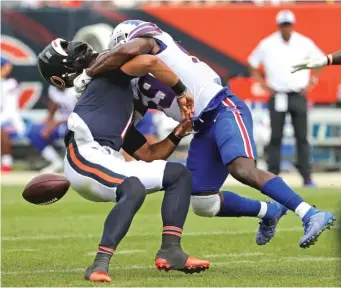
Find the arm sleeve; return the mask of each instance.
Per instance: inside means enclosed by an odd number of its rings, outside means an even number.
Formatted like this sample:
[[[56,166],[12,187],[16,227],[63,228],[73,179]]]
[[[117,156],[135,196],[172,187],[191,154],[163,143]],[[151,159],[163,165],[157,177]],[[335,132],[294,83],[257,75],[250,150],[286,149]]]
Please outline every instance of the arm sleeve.
[[[248,58],[248,62],[252,67],[256,69],[257,68],[260,66],[264,59],[264,44],[262,40],[258,45],[252,52]]]
[[[124,140],[122,147],[129,155],[133,156],[134,153],[144,145],[147,141],[145,137],[133,126],[132,126],[127,133]]]

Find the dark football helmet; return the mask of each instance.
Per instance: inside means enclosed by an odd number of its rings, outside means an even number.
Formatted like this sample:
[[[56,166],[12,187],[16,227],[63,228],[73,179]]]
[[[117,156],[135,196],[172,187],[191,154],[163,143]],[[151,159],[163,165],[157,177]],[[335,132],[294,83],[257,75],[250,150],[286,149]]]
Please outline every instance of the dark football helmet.
[[[84,42],[78,41],[71,41],[69,42],[60,38],[57,38],[50,43],[38,56],[38,67],[41,74],[48,83],[58,88],[62,89],[72,87],[74,78],[84,70],[82,69],[88,68],[93,58],[96,53],[91,46]]]

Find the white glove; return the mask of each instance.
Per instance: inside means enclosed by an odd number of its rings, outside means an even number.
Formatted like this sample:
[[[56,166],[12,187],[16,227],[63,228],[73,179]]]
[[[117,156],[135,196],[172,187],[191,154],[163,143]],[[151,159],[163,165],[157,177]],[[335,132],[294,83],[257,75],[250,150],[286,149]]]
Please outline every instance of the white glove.
[[[73,83],[74,85],[74,89],[77,100],[84,91],[89,83],[91,82],[92,78],[86,74],[86,69],[84,69],[82,73],[74,79]]]
[[[299,64],[294,65],[293,64],[291,73],[294,73],[301,70],[305,69],[320,68],[325,66],[328,64],[328,60],[327,56],[325,56],[323,57],[314,59],[306,60]]]

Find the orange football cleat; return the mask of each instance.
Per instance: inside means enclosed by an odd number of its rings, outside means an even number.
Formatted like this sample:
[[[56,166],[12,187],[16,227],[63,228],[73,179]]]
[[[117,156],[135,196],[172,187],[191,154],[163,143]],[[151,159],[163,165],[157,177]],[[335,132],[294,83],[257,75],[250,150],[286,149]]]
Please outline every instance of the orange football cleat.
[[[94,282],[112,282],[112,280],[108,273],[104,271],[96,271],[92,273],[91,273],[88,278],[87,280]]]
[[[161,271],[163,270],[167,272],[170,270],[174,270],[181,271],[185,273],[191,273],[189,274],[195,273],[199,273],[206,270],[210,268],[210,262],[203,260],[198,259],[191,256],[188,256],[188,257],[185,264],[183,268],[177,268],[168,263],[169,262],[165,259],[161,258],[156,258],[155,261],[155,265],[157,269]]]

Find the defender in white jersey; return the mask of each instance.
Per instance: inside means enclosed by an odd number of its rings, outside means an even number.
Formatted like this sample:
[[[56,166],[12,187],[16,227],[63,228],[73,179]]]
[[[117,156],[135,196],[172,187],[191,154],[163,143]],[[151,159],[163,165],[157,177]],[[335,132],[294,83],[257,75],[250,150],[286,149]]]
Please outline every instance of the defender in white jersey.
[[[52,143],[59,139],[63,139],[67,130],[67,120],[74,108],[77,101],[72,88],[59,89],[51,85],[48,89],[49,104],[48,105],[48,116],[44,123],[32,126],[28,135],[32,145],[40,152],[42,157],[50,164],[41,170],[42,173],[53,173],[63,168],[64,162],[59,155],[53,146]],[[56,113],[58,113],[58,118],[56,117]]]
[[[122,23],[116,27],[112,35],[112,47],[116,47],[98,60],[87,71],[87,76],[93,76],[121,65],[133,56],[145,53],[149,53],[155,55],[164,61],[179,77],[192,93],[194,97],[195,106],[193,127],[196,133],[191,143],[186,166],[191,170],[193,179],[192,208],[197,215],[208,217],[232,217],[249,216],[258,217],[262,219],[256,238],[257,245],[264,245],[274,236],[276,225],[289,208],[302,218],[304,225],[304,234],[299,243],[300,247],[305,248],[313,244],[322,231],[332,225],[335,219],[331,213],[320,211],[308,204],[290,188],[285,183],[280,177],[256,168],[256,150],[253,135],[253,123],[250,111],[245,103],[231,92],[228,87],[223,87],[214,81],[208,71],[176,43],[170,35],[163,31],[154,24],[137,20],[130,20]],[[174,96],[161,83],[157,83],[151,78],[146,78],[138,84],[139,91],[149,98],[157,98],[154,102],[158,108],[165,111],[173,105]],[[219,191],[229,173],[237,180],[260,191],[278,202],[267,203],[244,198],[228,191]],[[128,43],[117,46],[123,40]],[[178,120],[176,115],[171,116]],[[169,115],[173,114],[169,109]]]

